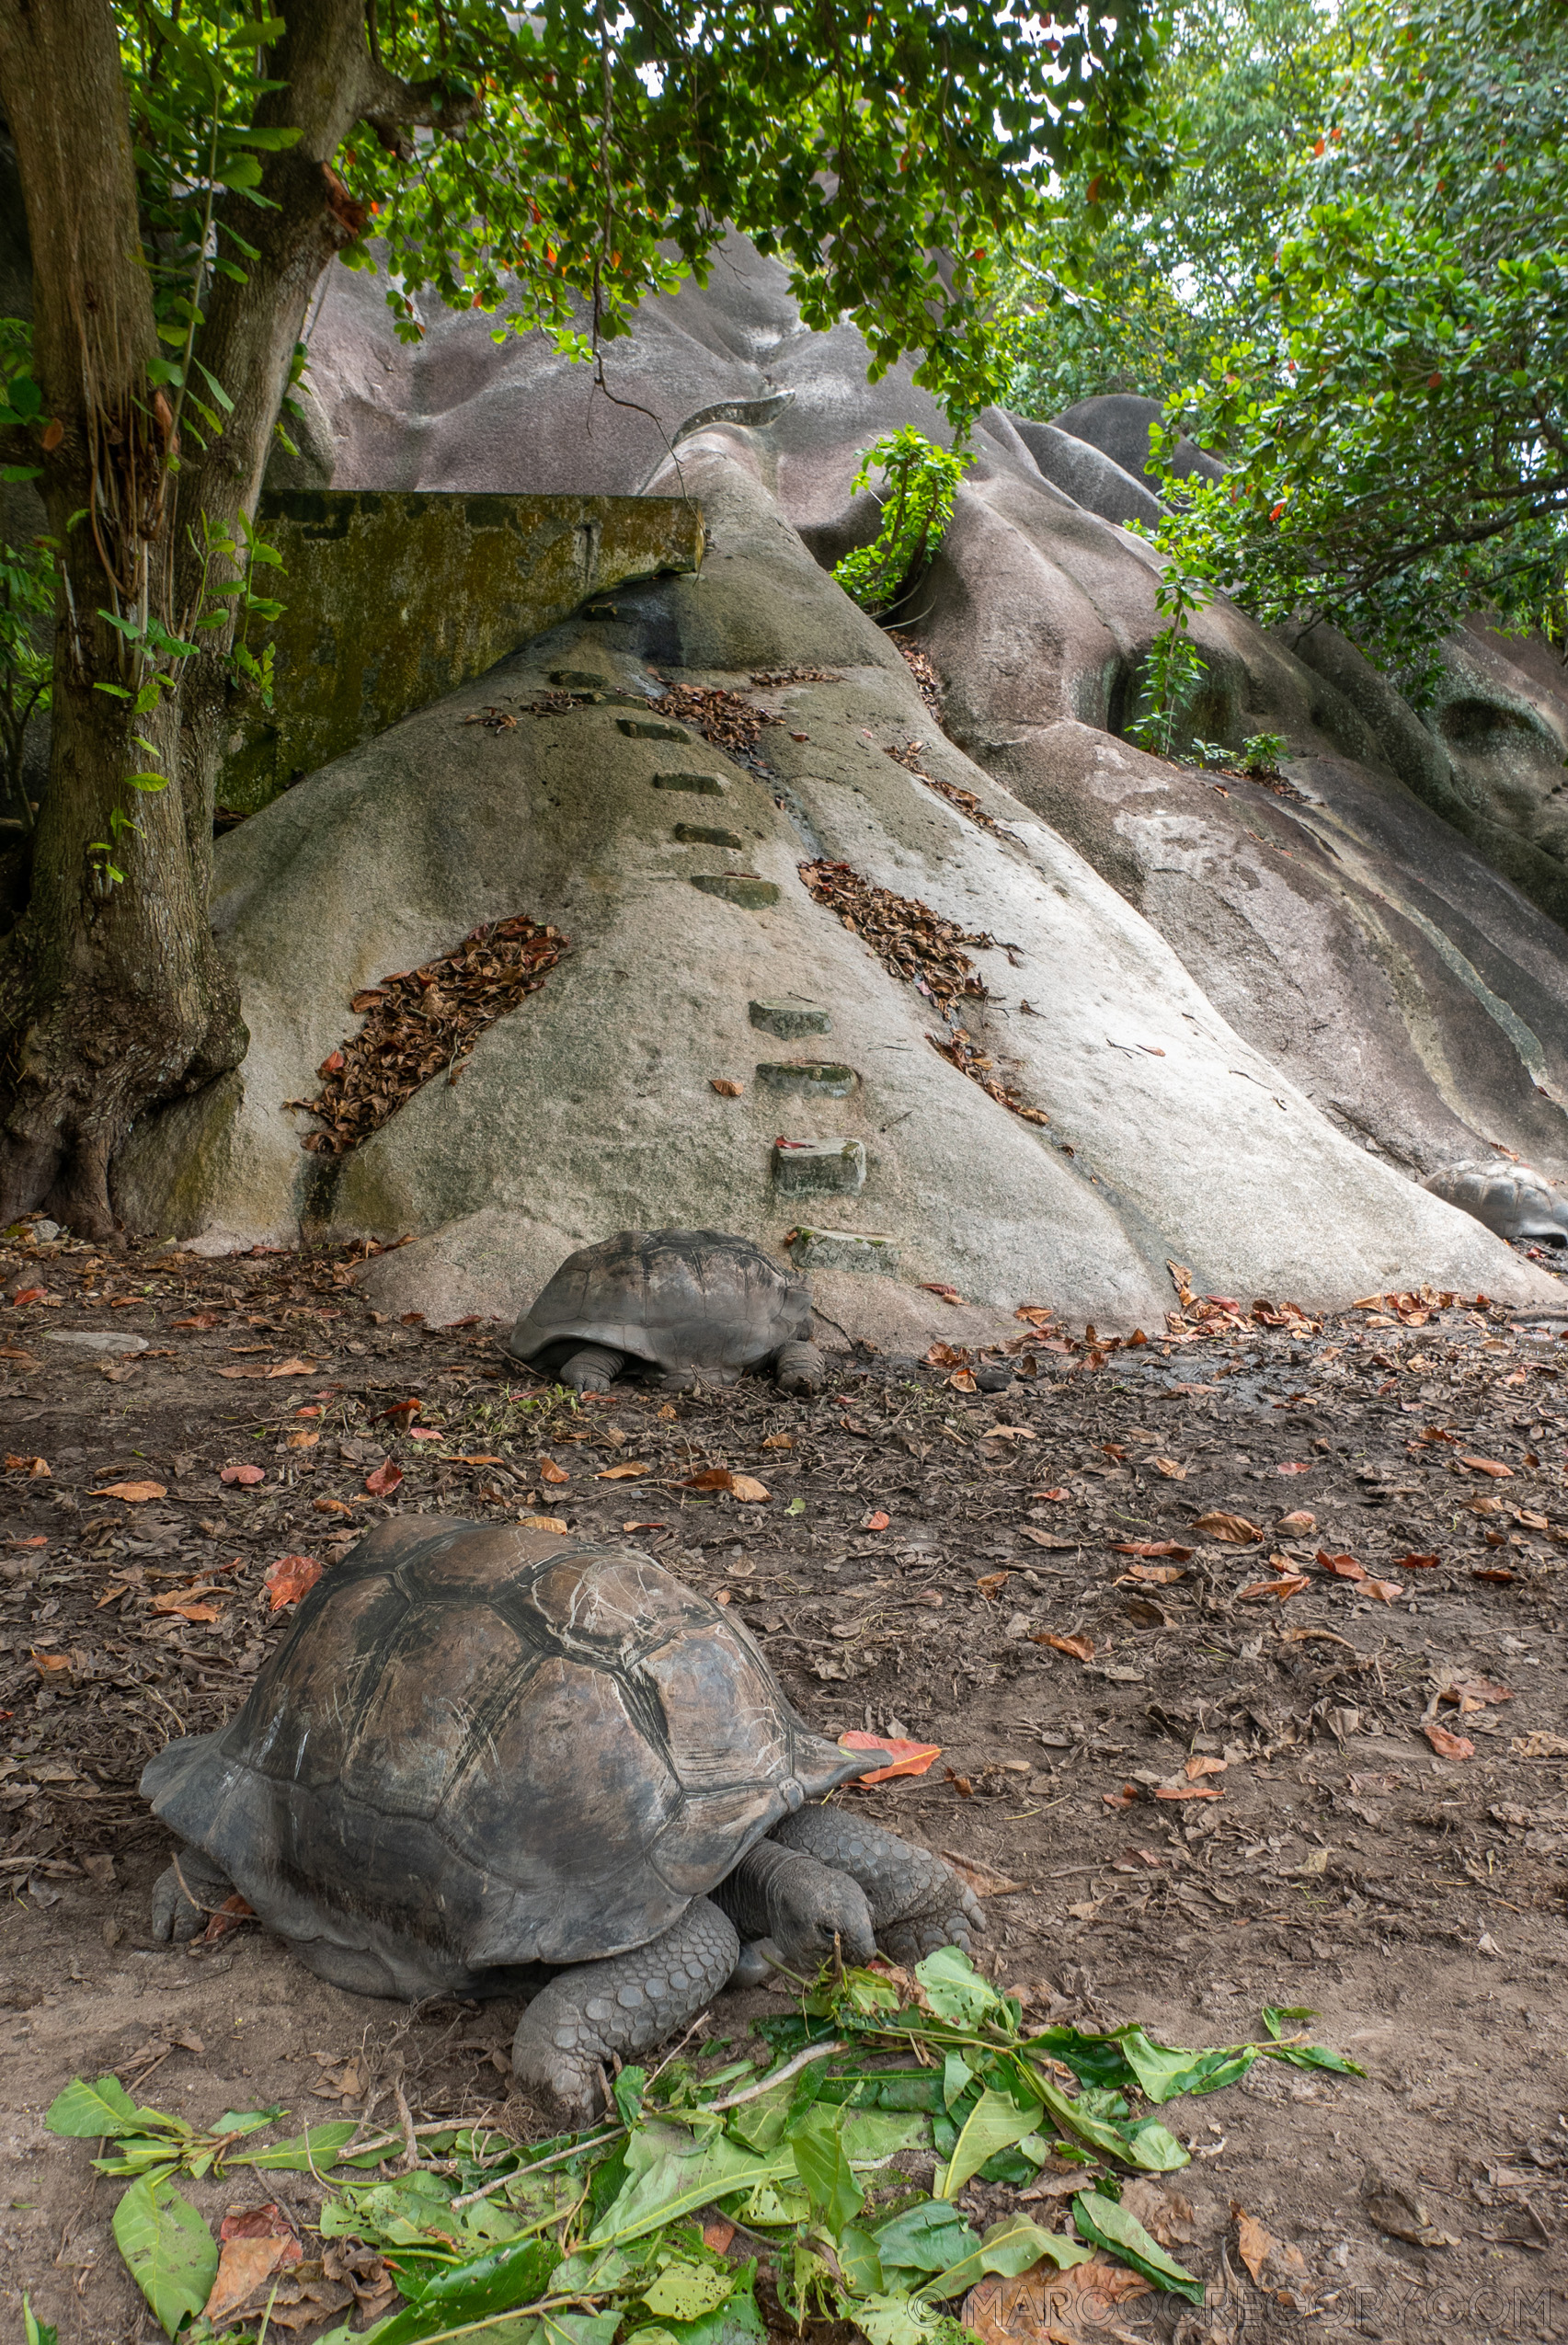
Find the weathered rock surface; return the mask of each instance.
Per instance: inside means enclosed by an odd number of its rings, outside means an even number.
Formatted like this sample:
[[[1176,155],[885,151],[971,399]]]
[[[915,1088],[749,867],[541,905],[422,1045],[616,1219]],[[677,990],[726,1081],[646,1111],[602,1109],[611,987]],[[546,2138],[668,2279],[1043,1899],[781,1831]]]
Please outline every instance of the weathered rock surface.
[[[948,681],[951,741],[941,735],[896,650],[817,566],[876,526],[870,500],[849,497],[857,453],[882,429],[941,421],[903,372],[868,387],[859,337],[804,333],[770,264],[728,246],[706,291],[650,307],[612,360],[612,386],[660,419],[608,406],[537,340],[496,349],[482,321],[437,312],[416,350],[395,343],[360,277],[337,278],[317,330],[315,393],[338,438],[338,486],[688,491],[702,499],[712,539],[701,576],[618,590],[612,620],[569,622],[486,677],[314,775],[220,843],[214,921],[239,974],[253,1047],[238,1075],[149,1121],[125,1152],[120,1191],[130,1218],[220,1246],[315,1230],[417,1238],[366,1274],[386,1303],[441,1319],[514,1312],[573,1248],[624,1227],[728,1227],[778,1249],[793,1226],[879,1237],[898,1252],[896,1277],[838,1266],[813,1275],[822,1310],[892,1350],[990,1333],[1025,1299],[1112,1328],[1160,1324],[1174,1256],[1202,1288],[1325,1304],[1421,1279],[1526,1299],[1547,1290],[1536,1272],[1411,1178],[1500,1139],[1551,1173],[1568,1168],[1568,967],[1562,935],[1410,793],[1350,699],[1224,604],[1203,622],[1217,678],[1209,738],[1267,727],[1291,741],[1289,799],[1163,765],[1116,739],[1156,619],[1149,550],[1044,476],[1012,418],[988,414],[949,542],[909,614]],[[352,1030],[351,992],[453,944],[478,921],[523,909],[567,931],[573,949],[540,993],[485,1034],[455,1087],[437,1079],[345,1160],[306,1156],[284,1102],[309,1094],[315,1065]],[[932,1048],[936,1013],[806,891],[797,866],[823,855],[999,943],[968,948],[991,993],[965,1024],[1044,1128],[1024,1124]],[[653,693],[650,666],[671,681],[724,684],[785,715],[750,766],[624,728],[606,704],[535,717],[494,736],[463,719],[533,695],[561,668]],[[864,1187],[794,1203],[773,1181],[777,1138],[859,1144]],[[757,1069],[789,1058],[846,1066],[860,1079],[841,1096],[783,1093]],[[796,998],[829,1012],[832,1038],[778,1042],[750,1006]],[[933,780],[975,795],[986,829],[883,752],[915,743]],[[744,400],[771,422],[711,422],[662,452],[700,409]],[[655,780],[682,766],[720,777],[721,794],[672,794]],[[753,670],[837,669],[838,680],[755,689]],[[970,1300],[963,1319],[921,1285],[951,1284]],[[1082,476],[1114,490],[1104,458]]]

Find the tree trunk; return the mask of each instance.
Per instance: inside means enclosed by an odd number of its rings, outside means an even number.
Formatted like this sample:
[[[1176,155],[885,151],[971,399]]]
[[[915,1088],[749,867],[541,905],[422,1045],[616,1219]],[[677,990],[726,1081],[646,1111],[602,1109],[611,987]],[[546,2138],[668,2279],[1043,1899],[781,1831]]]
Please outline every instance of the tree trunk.
[[[140,233],[127,100],[109,0],[0,0],[0,92],[17,150],[35,269],[34,374],[63,438],[40,461],[51,531],[63,550],[54,665],[52,750],[26,912],[0,945],[0,1224],[38,1205],[79,1231],[101,1239],[113,1231],[108,1177],[113,1152],[138,1115],[239,1063],[247,1040],[233,980],[216,950],[207,917],[214,784],[231,728],[231,628],[204,633],[154,708],[132,705],[143,672],[109,616],[133,622],[150,612],[186,640],[212,589],[237,575],[236,563],[201,571],[202,520],[232,538],[239,515],[253,516],[294,346],[322,268],[361,226],[328,165],[360,114],[432,120],[422,100],[371,62],[361,0],[284,0],[287,28],[268,63],[281,86],[261,100],[258,120],[301,130],[293,148],[267,157],[261,191],[275,209],[245,208],[237,225],[262,248],[245,285],[212,277],[196,353],[235,401],[221,437],[170,469],[175,413],[146,375],[157,341]],[[164,774],[171,787],[137,789],[131,776]]]

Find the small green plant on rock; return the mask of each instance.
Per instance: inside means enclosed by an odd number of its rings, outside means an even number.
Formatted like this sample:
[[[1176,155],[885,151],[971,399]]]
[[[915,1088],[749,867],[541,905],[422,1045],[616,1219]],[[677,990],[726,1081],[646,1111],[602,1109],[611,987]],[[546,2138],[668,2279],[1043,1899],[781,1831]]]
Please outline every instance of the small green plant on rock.
[[[1274,733],[1261,732],[1248,737],[1242,743],[1242,761],[1247,773],[1255,776],[1276,776],[1279,770],[1279,761],[1288,747],[1284,737]]]
[[[835,566],[834,578],[861,607],[875,615],[893,609],[940,544],[952,517],[957,486],[973,460],[970,454],[942,450],[911,426],[882,438],[867,452],[852,485],[854,493],[870,486],[874,471],[884,475],[883,525],[872,543],[851,552]]]

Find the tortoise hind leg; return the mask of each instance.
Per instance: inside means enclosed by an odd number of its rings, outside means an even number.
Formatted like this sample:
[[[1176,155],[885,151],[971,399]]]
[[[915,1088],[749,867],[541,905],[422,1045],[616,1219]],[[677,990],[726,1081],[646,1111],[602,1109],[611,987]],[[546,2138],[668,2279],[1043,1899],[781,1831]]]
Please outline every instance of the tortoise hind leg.
[[[520,2085],[532,2090],[552,2118],[576,2129],[593,2122],[607,2107],[604,2080],[612,2056],[627,2057],[650,2049],[692,2020],[727,1984],[737,1965],[740,1941],[731,1922],[709,1899],[700,1896],[659,1936],[632,1951],[562,1970],[529,2005],[519,2024],[513,2044],[513,2071]]]
[[[970,1933],[986,1927],[983,1911],[961,1876],[939,1858],[838,1808],[809,1803],[774,1826],[770,1837],[850,1874],[859,1883],[869,1904],[877,1944],[896,1961],[908,1965],[948,1943],[970,1951]]]
[[[625,1355],[607,1346],[586,1344],[577,1349],[563,1362],[556,1373],[558,1382],[581,1391],[605,1391],[624,1365]]]
[[[206,1927],[209,1917],[234,1892],[234,1884],[209,1858],[191,1846],[182,1846],[154,1885],[151,1902],[151,1921],[154,1939],[160,1943],[186,1943]]]

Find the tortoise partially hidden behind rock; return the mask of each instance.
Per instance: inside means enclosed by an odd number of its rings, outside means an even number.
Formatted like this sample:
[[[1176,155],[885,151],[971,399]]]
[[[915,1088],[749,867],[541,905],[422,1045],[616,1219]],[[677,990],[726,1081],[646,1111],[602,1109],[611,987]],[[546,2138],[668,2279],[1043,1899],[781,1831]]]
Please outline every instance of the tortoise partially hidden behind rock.
[[[1486,1161],[1452,1166],[1428,1176],[1422,1184],[1425,1189],[1482,1222],[1501,1238],[1568,1247],[1568,1199],[1546,1177],[1526,1165]]]
[[[744,1238],[714,1230],[624,1231],[568,1256],[515,1325],[509,1347],[518,1358],[578,1390],[603,1390],[631,1362],[639,1362],[671,1383],[734,1382],[741,1373],[771,1367],[783,1391],[816,1392],[827,1375],[822,1353],[811,1340],[812,1307],[809,1287],[786,1275],[761,1248]]]
[[[586,2122],[605,2105],[605,2069],[683,2027],[730,1978],[756,1979],[773,1960],[811,1973],[833,1952],[864,1962],[877,1946],[904,1962],[984,1925],[972,1893],[942,1860],[837,1809],[806,1804],[876,1761],[818,1737],[801,1720],[742,1624],[633,1548],[587,1545],[538,1528],[404,1517],[376,1527],[315,1586],[238,1714],[215,1733],[172,1742],[143,1770],[142,1790],[183,1844],[154,1891],[154,1934],[185,1940],[235,1890],[315,1973],[344,1989],[380,1996],[529,1996],[512,2052],[516,2076],[571,2124]]]

